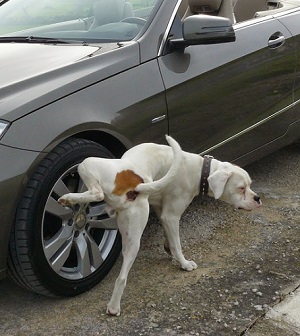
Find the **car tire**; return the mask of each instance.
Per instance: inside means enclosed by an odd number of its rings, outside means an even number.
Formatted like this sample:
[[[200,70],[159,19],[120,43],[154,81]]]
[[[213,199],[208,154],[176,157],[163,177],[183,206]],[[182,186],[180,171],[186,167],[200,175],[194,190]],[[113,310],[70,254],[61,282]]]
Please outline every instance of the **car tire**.
[[[77,205],[72,208],[65,208],[56,201],[59,197],[68,192],[82,192],[85,187],[77,172],[77,165],[87,157],[94,156],[108,158],[113,158],[112,154],[103,147],[96,143],[88,140],[72,138],[62,142],[41,161],[25,187],[22,197],[17,208],[15,221],[10,238],[8,262],[8,276],[22,286],[40,294],[51,296],[75,296],[88,290],[101,281],[108,273],[116,261],[121,251],[121,238],[117,228],[116,220],[108,216],[105,210],[105,203],[93,203],[82,206]]]

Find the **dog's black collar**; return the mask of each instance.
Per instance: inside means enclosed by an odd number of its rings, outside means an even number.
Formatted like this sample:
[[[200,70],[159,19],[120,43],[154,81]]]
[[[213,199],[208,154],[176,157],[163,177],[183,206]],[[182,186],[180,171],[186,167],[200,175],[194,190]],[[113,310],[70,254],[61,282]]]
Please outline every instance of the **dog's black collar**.
[[[213,156],[207,155],[204,156],[200,183],[200,194],[201,196],[209,194],[208,193],[209,184],[207,179],[208,179],[210,172],[211,160],[212,162]]]

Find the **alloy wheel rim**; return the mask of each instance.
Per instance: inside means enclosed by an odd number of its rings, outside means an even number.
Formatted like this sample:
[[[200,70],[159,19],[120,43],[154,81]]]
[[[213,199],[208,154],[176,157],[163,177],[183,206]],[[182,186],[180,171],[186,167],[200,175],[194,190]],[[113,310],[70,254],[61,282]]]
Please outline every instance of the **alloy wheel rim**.
[[[117,224],[115,218],[110,218],[105,209],[106,205],[104,202],[81,205],[78,204],[73,207],[63,207],[57,202],[58,198],[67,193],[72,192],[84,192],[86,188],[79,176],[77,172],[77,164],[63,173],[54,185],[48,196],[43,213],[41,235],[44,254],[51,268],[61,277],[72,280],[79,280],[89,276],[99,269],[106,259],[113,247],[117,234]]]

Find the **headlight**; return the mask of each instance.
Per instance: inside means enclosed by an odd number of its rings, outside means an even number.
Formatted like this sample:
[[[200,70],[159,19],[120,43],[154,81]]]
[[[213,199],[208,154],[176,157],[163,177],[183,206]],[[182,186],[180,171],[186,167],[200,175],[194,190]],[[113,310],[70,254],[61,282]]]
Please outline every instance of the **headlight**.
[[[9,127],[9,123],[5,121],[1,120],[0,121],[0,140],[8,128]]]

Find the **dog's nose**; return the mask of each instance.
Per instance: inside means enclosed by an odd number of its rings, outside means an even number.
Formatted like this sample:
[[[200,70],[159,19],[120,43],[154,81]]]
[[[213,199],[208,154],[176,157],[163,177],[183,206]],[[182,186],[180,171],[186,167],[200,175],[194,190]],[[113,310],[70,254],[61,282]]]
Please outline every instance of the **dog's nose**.
[[[257,195],[255,195],[254,197],[255,203],[256,201],[259,205],[260,203],[260,197]]]

